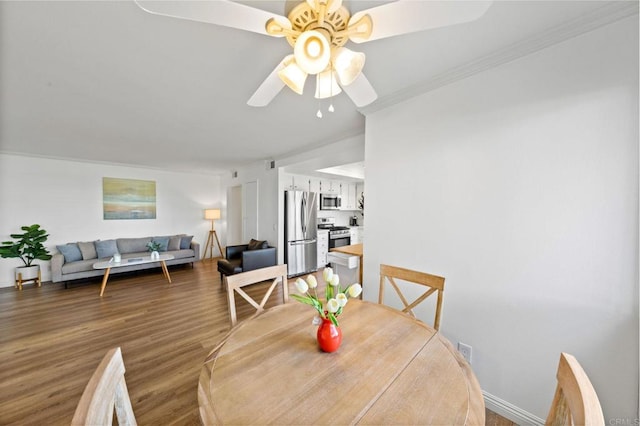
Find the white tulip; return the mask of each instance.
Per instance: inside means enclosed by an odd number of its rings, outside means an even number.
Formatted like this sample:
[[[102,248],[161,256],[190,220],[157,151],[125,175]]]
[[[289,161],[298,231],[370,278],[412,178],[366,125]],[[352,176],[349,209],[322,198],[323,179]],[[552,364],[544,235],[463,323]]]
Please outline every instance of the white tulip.
[[[308,287],[312,289],[316,288],[318,284],[315,276],[313,275],[308,275],[307,279],[306,280],[308,284]]]
[[[326,306],[328,312],[333,313],[337,312],[339,310],[340,306],[337,300],[333,298],[328,301]]]
[[[356,284],[353,284],[349,287],[348,292],[350,297],[354,298],[358,297],[361,293],[362,292],[362,288],[360,284],[358,283],[354,283]]]
[[[299,292],[303,294],[306,294],[308,290],[308,284],[303,279],[299,278],[295,281],[295,284]]]
[[[331,279],[333,275],[333,271],[332,268],[328,267],[326,267],[323,271],[323,277],[325,281],[325,282],[329,282]]]
[[[332,286],[337,287],[339,284],[339,275],[337,274],[333,274],[333,275],[329,281],[329,284]]]
[[[340,294],[336,295],[336,299],[340,307],[344,307],[347,303],[348,300],[346,295],[342,293],[338,293]]]

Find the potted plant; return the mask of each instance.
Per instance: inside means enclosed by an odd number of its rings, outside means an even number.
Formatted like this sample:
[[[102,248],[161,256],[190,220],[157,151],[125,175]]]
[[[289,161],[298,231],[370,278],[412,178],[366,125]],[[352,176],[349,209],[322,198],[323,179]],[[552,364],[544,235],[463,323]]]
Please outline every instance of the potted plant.
[[[147,242],[147,247],[151,254],[150,256],[152,260],[155,259],[159,259],[159,254],[158,250],[160,249],[160,243],[152,240],[148,244]]]
[[[0,247],[0,257],[5,258],[20,258],[25,265],[16,267],[15,276],[17,282],[21,277],[21,281],[26,281],[38,279],[40,275],[40,269],[38,264],[33,264],[34,260],[50,260],[52,256],[43,244],[49,236],[45,230],[40,228],[39,224],[34,224],[30,226],[21,226],[24,233],[9,235],[16,241],[4,241]]]

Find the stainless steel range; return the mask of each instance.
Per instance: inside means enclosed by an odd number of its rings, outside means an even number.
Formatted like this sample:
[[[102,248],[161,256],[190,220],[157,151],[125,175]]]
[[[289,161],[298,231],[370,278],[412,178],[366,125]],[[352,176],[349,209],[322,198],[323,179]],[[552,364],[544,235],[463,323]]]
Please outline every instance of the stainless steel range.
[[[350,245],[351,244],[350,235],[350,228],[345,226],[335,226],[335,218],[318,218],[318,229],[329,229],[329,249]]]

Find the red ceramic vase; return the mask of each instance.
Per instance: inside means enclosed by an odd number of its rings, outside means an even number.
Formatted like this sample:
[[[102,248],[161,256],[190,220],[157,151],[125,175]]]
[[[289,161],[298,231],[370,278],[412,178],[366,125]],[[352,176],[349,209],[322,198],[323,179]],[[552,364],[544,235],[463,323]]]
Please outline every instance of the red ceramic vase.
[[[341,343],[342,339],[342,333],[341,329],[333,324],[330,319],[326,319],[322,318],[322,324],[318,327],[317,334],[317,340],[320,347],[322,351],[330,353],[336,351],[339,347]]]

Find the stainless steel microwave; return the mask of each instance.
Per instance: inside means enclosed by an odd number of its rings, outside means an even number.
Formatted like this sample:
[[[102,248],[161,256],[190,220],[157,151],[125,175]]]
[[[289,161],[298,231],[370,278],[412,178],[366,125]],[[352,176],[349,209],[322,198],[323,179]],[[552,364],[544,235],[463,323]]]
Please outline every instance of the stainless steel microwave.
[[[320,210],[339,210],[341,207],[341,198],[339,194],[320,193]]]

